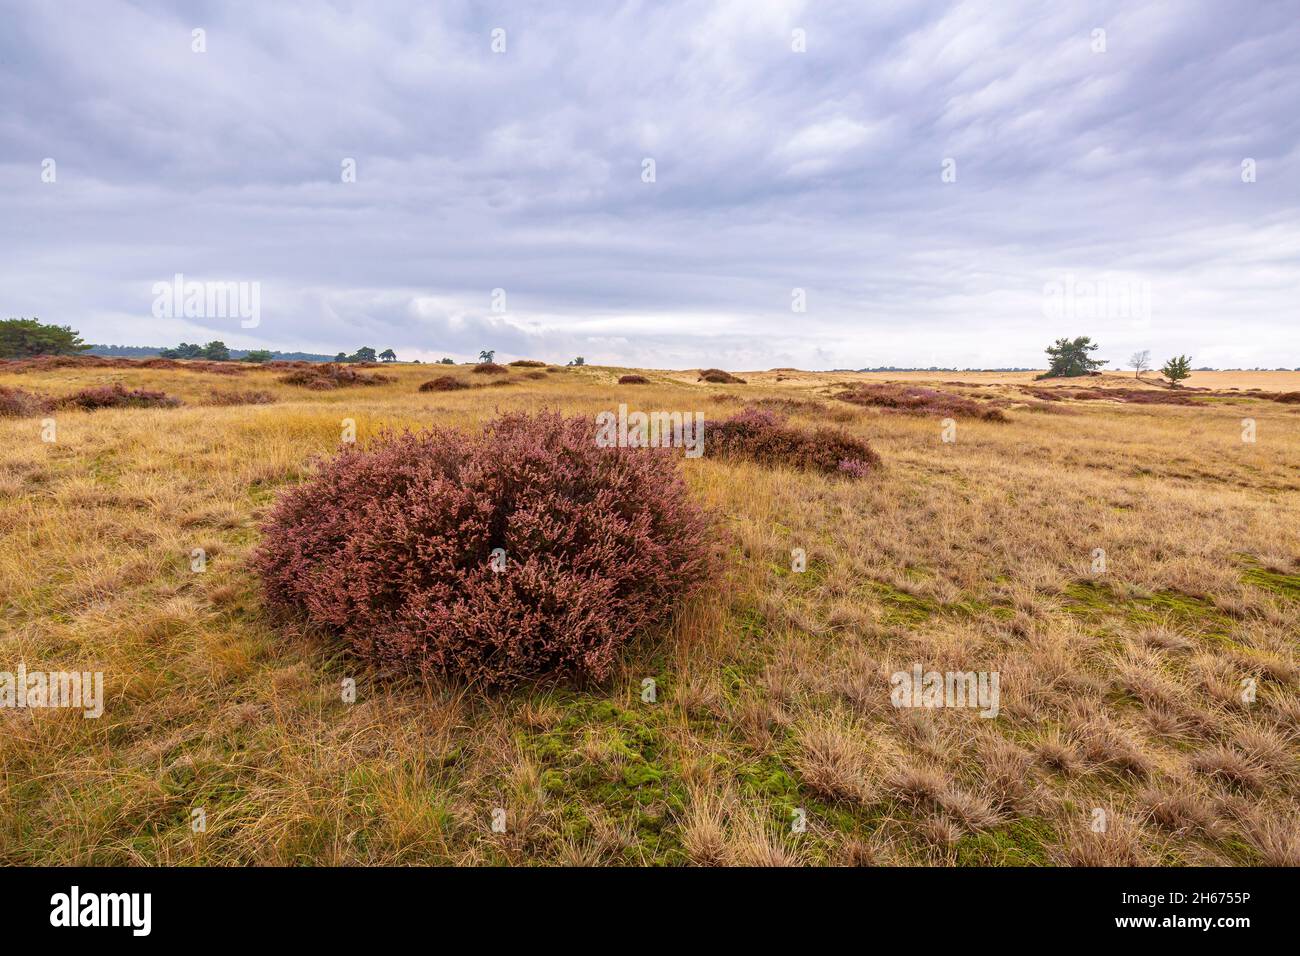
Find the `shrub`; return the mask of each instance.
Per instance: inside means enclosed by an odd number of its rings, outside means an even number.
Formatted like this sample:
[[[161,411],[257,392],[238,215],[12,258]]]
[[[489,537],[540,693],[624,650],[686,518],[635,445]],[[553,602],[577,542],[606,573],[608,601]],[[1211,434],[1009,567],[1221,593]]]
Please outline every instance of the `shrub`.
[[[1279,403],[1296,404],[1300,404],[1300,392],[1287,392],[1274,395],[1272,400]]]
[[[1006,421],[1008,416],[998,407],[988,402],[981,402],[964,396],[922,386],[893,383],[858,383],[834,397],[861,406],[876,407],[909,414],[975,418],[990,421]]]
[[[210,393],[209,404],[216,406],[232,406],[256,404],[270,404],[275,402],[276,398],[272,393],[258,390],[251,390],[247,391],[232,391],[228,392],[214,391]]]
[[[743,459],[769,466],[787,466],[807,471],[842,474],[859,479],[881,463],[879,456],[867,443],[841,430],[821,428],[809,433],[788,425],[784,419],[769,411],[748,408],[733,417],[706,427],[704,446],[708,457]]]
[[[622,375],[618,380],[618,384],[622,385],[643,384],[650,384],[649,379],[644,376],[637,374]]]
[[[509,365],[514,367],[531,368],[542,368],[546,367],[547,363],[536,360],[521,359],[510,362]]]
[[[740,378],[720,369],[705,369],[700,371],[699,381],[703,381],[720,384],[745,384],[746,380]]]
[[[568,675],[599,680],[609,675],[618,651],[642,628],[655,622],[706,581],[715,564],[711,521],[690,499],[670,450],[597,447],[591,420],[543,413],[507,413],[474,435],[450,429],[385,434],[367,450],[350,447],[323,466],[315,478],[284,495],[274,508],[253,561],[271,606],[295,612],[377,662],[499,687],[543,675]],[[505,570],[492,569],[493,550],[504,549]]]
[[[499,364],[490,362],[482,362],[474,366],[471,371],[478,374],[508,374],[508,368]]]
[[[365,374],[357,371],[354,366],[346,366],[335,363],[324,363],[294,370],[278,380],[285,384],[303,386],[313,390],[328,390],[356,385],[366,386],[384,384],[396,380],[391,376],[380,374]]]
[[[81,390],[61,400],[60,404],[90,410],[109,408],[148,408],[175,407],[181,404],[180,400],[163,392],[143,389],[128,389],[120,383],[114,383],[110,385],[93,387]]]
[[[442,375],[422,383],[419,387],[419,392],[448,391],[467,389],[471,387],[468,383],[449,375]]]
[[[0,386],[0,417],[25,417],[51,411],[55,404],[49,399],[34,393],[18,388]]]

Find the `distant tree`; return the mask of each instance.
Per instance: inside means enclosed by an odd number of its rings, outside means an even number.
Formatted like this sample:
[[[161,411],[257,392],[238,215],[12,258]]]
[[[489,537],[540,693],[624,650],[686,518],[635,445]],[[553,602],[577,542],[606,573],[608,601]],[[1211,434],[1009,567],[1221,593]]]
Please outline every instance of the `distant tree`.
[[[335,357],[334,361],[337,363],[344,363],[350,360],[345,352],[340,351]]]
[[[77,333],[68,326],[59,326],[41,323],[38,319],[23,319],[11,318],[0,323],[0,358],[21,358],[40,355],[76,355],[92,347],[83,342]]]
[[[231,357],[229,350],[225,343],[219,340],[213,340],[205,345],[202,349],[199,357],[212,361],[229,361]]]
[[[1172,387],[1179,388],[1179,382],[1191,375],[1190,357],[1181,355],[1169,359],[1160,371],[1170,383]]]
[[[1141,350],[1132,354],[1128,363],[1135,371],[1135,377],[1140,378],[1142,373],[1150,369],[1150,350]]]
[[[1092,359],[1089,354],[1099,349],[1099,344],[1093,343],[1089,337],[1083,336],[1073,339],[1061,338],[1045,350],[1050,360],[1049,369],[1041,378],[1080,376],[1090,374],[1101,368],[1108,361]]]
[[[481,363],[490,363],[493,361],[495,354],[495,350],[482,350],[479,354],[479,359]]]
[[[567,363],[570,366],[581,366],[585,365],[585,359],[581,356],[579,356]]]
[[[439,364],[449,365],[453,365],[455,364],[454,360],[448,357],[443,357],[439,362]]]
[[[242,357],[241,361],[252,363],[264,363],[272,360],[274,356],[272,352],[268,350],[261,349],[257,350],[250,350]]]
[[[360,347],[351,357],[351,361],[362,362],[376,362],[376,353],[374,349],[370,347]]]
[[[394,362],[398,359],[393,349],[389,348],[378,354],[379,359],[385,362]]]

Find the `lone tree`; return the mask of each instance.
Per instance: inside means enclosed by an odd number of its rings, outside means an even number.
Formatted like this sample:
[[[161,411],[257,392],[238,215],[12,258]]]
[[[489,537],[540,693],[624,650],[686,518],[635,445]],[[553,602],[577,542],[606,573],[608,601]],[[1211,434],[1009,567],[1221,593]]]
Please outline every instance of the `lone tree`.
[[[252,363],[259,364],[271,361],[274,357],[273,353],[268,350],[260,349],[258,350],[250,350],[242,357],[241,361],[248,363]]]
[[[572,360],[567,363],[567,365],[572,366],[585,366],[585,360],[583,356],[578,356]]]
[[[225,343],[219,340],[213,340],[204,346],[201,352],[201,358],[213,361],[229,361],[231,358],[229,350]]]
[[[75,355],[92,347],[83,342],[77,333],[68,326],[59,326],[41,323],[38,318],[26,319],[11,318],[0,323],[0,358],[23,358],[41,355]]]
[[[378,354],[379,359],[385,362],[396,362],[397,357],[393,349],[389,348]]]
[[[454,360],[448,357],[443,357],[445,358],[440,359],[438,364],[451,365],[455,364]]]
[[[1181,355],[1169,359],[1160,371],[1170,383],[1171,387],[1178,388],[1180,381],[1189,377],[1191,373],[1191,357]]]
[[[1130,358],[1128,363],[1135,371],[1135,377],[1140,378],[1142,373],[1150,369],[1150,350],[1142,350],[1134,353]]]
[[[480,350],[479,357],[480,362],[485,364],[494,362],[495,350]]]
[[[360,347],[350,358],[351,361],[370,363],[376,361],[376,353],[374,349],[370,347]]]
[[[1074,339],[1061,338],[1045,349],[1050,359],[1049,370],[1038,378],[1069,377],[1081,376],[1094,373],[1109,360],[1097,360],[1090,357],[1090,353],[1098,349],[1099,345],[1086,336],[1081,336]]]

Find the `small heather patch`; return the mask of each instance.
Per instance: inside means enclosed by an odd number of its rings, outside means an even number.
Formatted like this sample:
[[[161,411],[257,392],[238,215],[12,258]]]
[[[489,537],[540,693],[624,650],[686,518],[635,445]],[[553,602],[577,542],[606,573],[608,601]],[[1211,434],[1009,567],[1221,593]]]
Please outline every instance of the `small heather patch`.
[[[210,393],[208,404],[215,406],[261,405],[274,403],[277,399],[271,392],[258,390],[251,390],[247,391],[214,391]]]
[[[622,385],[645,384],[649,384],[650,380],[644,376],[637,374],[628,374],[619,377],[618,384]]]
[[[835,394],[835,398],[854,404],[908,414],[974,418],[989,421],[1007,421],[1005,413],[996,406],[959,395],[922,386],[893,383],[858,383],[843,391]]]
[[[1075,400],[1080,401],[1113,401],[1128,404],[1152,404],[1188,406],[1202,404],[1189,394],[1182,392],[1165,391],[1150,389],[1085,387],[1077,388],[1021,386],[1022,391],[1034,397],[1047,401]]]
[[[542,368],[546,367],[547,363],[537,360],[519,359],[509,363],[511,367],[532,368]]]
[[[705,433],[705,450],[709,457],[749,460],[768,466],[787,466],[806,471],[841,474],[854,479],[864,478],[881,463],[879,456],[867,443],[841,430],[822,428],[807,432],[788,425],[784,419],[769,411],[749,408],[722,422],[709,424]]]
[[[464,390],[471,388],[469,384],[453,376],[443,375],[427,381],[420,385],[418,391],[423,392]]]
[[[551,674],[603,680],[626,643],[708,581],[716,561],[711,520],[692,502],[670,451],[597,447],[591,421],[543,412],[506,414],[474,435],[448,429],[385,435],[369,449],[347,448],[313,479],[284,495],[263,529],[264,541],[252,560],[271,606],[294,612],[343,640],[359,655],[386,664],[500,687]]]
[[[484,362],[476,365],[470,370],[477,374],[492,374],[497,375],[504,374],[508,374],[508,367],[492,362]]]
[[[52,410],[54,406],[54,402],[46,397],[18,388],[0,386],[0,417],[24,417],[43,413]]]
[[[114,384],[83,389],[61,400],[60,404],[67,407],[76,407],[88,410],[94,410],[108,408],[165,408],[176,407],[182,404],[180,400],[161,391],[141,389],[128,389],[119,382]]]
[[[733,375],[721,369],[711,368],[701,370],[698,380],[719,384],[746,384],[746,380]]]

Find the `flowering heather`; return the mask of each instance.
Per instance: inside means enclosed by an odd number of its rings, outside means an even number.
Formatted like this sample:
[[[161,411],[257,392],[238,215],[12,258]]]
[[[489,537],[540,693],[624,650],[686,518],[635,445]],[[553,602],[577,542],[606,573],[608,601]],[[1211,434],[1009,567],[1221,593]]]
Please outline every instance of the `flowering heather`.
[[[728,419],[707,425],[704,443],[707,457],[746,459],[770,466],[787,466],[806,471],[841,474],[859,480],[880,464],[879,456],[867,443],[841,430],[822,428],[807,432],[788,425],[784,419],[769,411],[749,408]]]
[[[385,434],[369,449],[347,448],[308,482],[283,495],[263,529],[264,541],[252,560],[272,606],[302,614],[307,620],[346,641],[355,652],[379,662],[499,686],[554,673],[598,680],[608,676],[620,649],[641,629],[655,623],[710,578],[715,565],[711,520],[692,502],[669,451],[596,447],[590,421],[543,413],[507,413],[474,435],[450,429]]]
[[[534,368],[542,368],[546,367],[547,363],[537,360],[519,359],[509,363],[511,367]]]
[[[59,404],[90,410],[109,408],[154,408],[175,407],[181,404],[180,400],[161,391],[141,389],[128,389],[119,382],[109,385],[93,387],[81,390],[61,400]]]
[[[51,410],[54,404],[50,399],[23,389],[0,386],[0,417],[22,417],[44,413]]]
[[[469,384],[451,375],[443,375],[424,382],[419,387],[418,391],[422,392],[463,390],[471,388]]]
[[[508,367],[492,362],[484,362],[474,366],[471,371],[478,374],[508,374]]]
[[[893,383],[859,383],[844,391],[837,393],[834,397],[854,404],[910,414],[974,418],[989,421],[1006,421],[1007,417],[1001,408],[987,402],[982,402],[960,395],[922,386]]]
[[[380,374],[364,374],[353,368],[335,363],[325,363],[296,370],[280,378],[280,383],[303,386],[313,390],[329,390],[356,385],[377,385],[395,381],[393,377]]]

